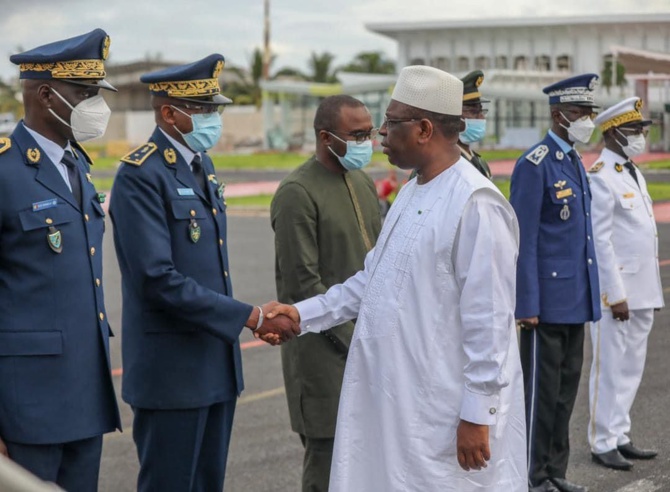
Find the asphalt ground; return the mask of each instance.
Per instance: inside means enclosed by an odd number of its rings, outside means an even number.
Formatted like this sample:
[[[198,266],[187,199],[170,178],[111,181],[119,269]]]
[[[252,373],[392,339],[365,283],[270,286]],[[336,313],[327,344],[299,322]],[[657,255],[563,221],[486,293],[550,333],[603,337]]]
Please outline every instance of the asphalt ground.
[[[242,336],[242,343],[250,342],[243,351],[243,359],[246,389],[238,402],[229,457],[225,490],[229,492],[269,492],[300,491],[302,450],[299,439],[290,429],[283,386],[279,348],[255,345],[249,331],[245,330]],[[656,448],[661,453],[655,461],[636,462],[633,472],[619,472],[606,469],[592,463],[586,437],[588,418],[588,376],[591,359],[590,338],[586,336],[585,359],[581,384],[571,426],[572,450],[568,479],[589,486],[591,492],[639,492],[670,491],[670,331],[670,308],[657,313],[655,326],[650,338],[646,372],[632,412],[634,441],[640,446]],[[234,213],[229,216],[228,243],[235,296],[242,301],[256,304],[275,298],[273,238],[268,215]],[[124,432],[106,435],[104,444],[100,481],[100,492],[129,492],[135,490],[138,462],[132,436],[132,412],[125,403],[121,403]],[[117,370],[121,367],[120,344],[121,331],[120,327],[121,311],[120,278],[113,247],[111,225],[109,221],[105,241],[105,283],[108,317],[116,333],[111,345],[113,365]],[[670,225],[659,225],[660,259],[670,259]],[[670,292],[670,267],[664,266],[661,270],[666,291]],[[120,402],[121,377],[115,376],[115,383]],[[384,491],[351,491],[356,492],[388,492]]]

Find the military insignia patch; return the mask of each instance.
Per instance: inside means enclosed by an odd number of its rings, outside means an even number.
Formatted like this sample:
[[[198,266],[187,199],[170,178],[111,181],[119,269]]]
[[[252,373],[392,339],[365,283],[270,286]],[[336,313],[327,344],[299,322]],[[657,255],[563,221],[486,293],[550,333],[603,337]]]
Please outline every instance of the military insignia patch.
[[[102,48],[101,56],[102,60],[107,60],[109,53],[109,52],[111,41],[109,36],[106,36],[103,43]]]
[[[223,198],[225,187],[225,182],[221,182],[218,187],[217,190],[217,194],[220,199],[224,199]]]
[[[540,145],[531,152],[526,155],[526,159],[538,166],[544,158],[545,158],[549,151],[548,146],[544,145]]]
[[[201,236],[201,229],[199,225],[197,223],[195,219],[191,219],[189,227],[189,235],[190,239],[193,243],[197,243],[199,240]]]
[[[142,165],[143,163],[157,148],[156,143],[150,142],[139,147],[132,151],[121,159],[121,163],[122,162],[138,166]]]
[[[29,162],[34,164],[39,162],[41,157],[41,153],[39,149],[37,148],[31,148],[26,151],[26,156]]]
[[[601,161],[593,165],[588,171],[590,173],[596,173],[602,169],[604,165],[604,163],[605,162]]]
[[[97,195],[97,199],[100,204],[101,204],[105,203],[106,199],[106,194],[104,193],[98,193]]]
[[[49,247],[56,253],[61,254],[63,246],[62,243],[62,236],[61,232],[51,225],[49,228],[49,232],[47,236],[48,242]]]
[[[0,138],[0,154],[4,153],[6,151],[11,148],[11,139],[9,138],[3,137],[5,138]]]
[[[635,193],[631,192],[623,194],[623,198],[626,199],[633,198],[635,197]]]
[[[557,191],[556,194],[557,199],[560,199],[568,197],[573,195],[573,192],[571,188],[568,188],[564,190]]]
[[[589,85],[588,87],[590,91],[593,91],[595,88],[597,84],[598,79],[597,77],[593,77],[589,83]]]
[[[563,221],[567,221],[570,217],[571,214],[570,211],[569,207],[566,203],[561,210],[560,213],[560,217]]]
[[[616,165],[615,163],[615,170],[619,173],[621,173],[623,170],[623,166],[621,164],[617,163]]]
[[[86,173],[86,177],[88,182],[91,183],[92,183],[92,175],[90,173]]]
[[[560,151],[556,151],[555,156],[557,160],[563,160],[564,156],[564,154],[563,152],[559,150]]]
[[[164,157],[165,161],[169,164],[175,164],[177,160],[176,150],[172,148],[168,148],[164,150]]]
[[[560,180],[555,183],[554,182],[554,187],[559,189],[563,189],[567,183],[568,182],[564,180]]]
[[[208,181],[214,183],[216,186],[218,183],[217,178],[215,174],[209,174],[207,177]]]
[[[635,110],[639,112],[640,112],[643,107],[643,101],[640,99],[638,99],[635,104]]]
[[[212,78],[218,78],[224,66],[224,64],[222,60],[219,60],[216,64],[214,69],[213,71]]]
[[[480,87],[483,82],[483,78],[481,75],[480,78],[479,76],[475,82],[476,87]]]

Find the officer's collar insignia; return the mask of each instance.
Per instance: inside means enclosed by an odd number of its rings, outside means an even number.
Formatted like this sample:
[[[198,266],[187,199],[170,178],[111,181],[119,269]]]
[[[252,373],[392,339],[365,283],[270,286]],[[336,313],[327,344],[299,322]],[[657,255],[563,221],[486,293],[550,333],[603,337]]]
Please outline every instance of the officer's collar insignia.
[[[41,155],[41,151],[37,148],[31,148],[26,151],[26,156],[28,160],[31,164],[36,164],[40,161]]]
[[[567,183],[567,181],[563,180],[559,180],[558,182],[554,183],[554,187],[558,188],[559,189],[563,189]]]
[[[177,160],[177,157],[175,149],[171,148],[166,148],[164,151],[164,155],[165,161],[169,164],[175,164]]]
[[[197,224],[196,220],[192,218],[190,221],[189,230],[189,235],[190,239],[193,243],[197,243],[199,240],[201,236],[201,229],[199,225]]]
[[[623,167],[620,163],[616,163],[614,167],[617,172],[620,173],[623,171]]]
[[[132,151],[121,159],[121,163],[122,162],[138,166],[142,165],[144,162],[157,148],[156,144],[152,142],[148,142]]]
[[[207,177],[209,182],[211,182],[215,184],[215,185],[218,184],[217,178],[215,174],[209,174]]]
[[[91,183],[92,183],[92,175],[90,173],[86,173],[86,177],[88,182]]]
[[[603,168],[605,162],[601,161],[599,162],[598,162],[591,167],[588,172],[593,173],[595,173],[599,171]]]
[[[6,151],[11,148],[11,139],[9,138],[3,137],[5,138],[0,138],[0,154],[4,153]]]
[[[557,152],[556,150],[555,156],[557,160],[562,160],[564,157],[564,153],[562,151],[558,150]]]
[[[549,152],[549,149],[547,145],[541,145],[536,147],[533,151],[526,155],[526,159],[538,166],[540,163],[546,156]]]
[[[56,253],[61,253],[63,248],[62,245],[62,236],[61,232],[51,225],[49,228],[49,232],[47,236],[48,242],[49,247]]]

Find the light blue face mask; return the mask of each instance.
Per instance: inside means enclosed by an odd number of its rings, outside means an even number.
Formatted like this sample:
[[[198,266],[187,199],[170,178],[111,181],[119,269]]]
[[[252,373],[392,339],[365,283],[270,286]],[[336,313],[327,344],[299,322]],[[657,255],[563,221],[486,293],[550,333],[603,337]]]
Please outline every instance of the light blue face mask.
[[[327,148],[336,156],[339,161],[344,168],[350,171],[362,169],[370,162],[373,152],[372,140],[367,140],[361,143],[357,143],[356,141],[347,141],[343,140],[332,133],[328,132],[334,137],[346,144],[347,148],[346,152],[344,156],[340,156],[330,147]]]
[[[468,144],[476,142],[481,140],[485,137],[486,131],[486,119],[476,119],[464,118],[466,129],[459,134],[459,140],[463,143]]]
[[[181,134],[189,148],[195,152],[203,152],[213,147],[219,140],[222,134],[222,121],[218,112],[206,113],[199,113],[191,115],[173,106],[171,107],[191,118],[193,127],[192,131],[188,133],[183,133],[174,126],[175,129]]]

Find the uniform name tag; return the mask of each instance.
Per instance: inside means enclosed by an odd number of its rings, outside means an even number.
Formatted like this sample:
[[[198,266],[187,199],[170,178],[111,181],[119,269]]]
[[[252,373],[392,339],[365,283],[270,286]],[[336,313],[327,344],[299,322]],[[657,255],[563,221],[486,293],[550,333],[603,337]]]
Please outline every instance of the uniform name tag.
[[[179,195],[182,196],[194,196],[195,194],[194,190],[191,188],[178,188],[177,190]]]
[[[561,190],[556,192],[556,197],[559,199],[574,195],[571,188],[567,188],[569,189]]]
[[[39,211],[41,210],[53,208],[57,206],[57,199],[52,199],[39,202],[37,202],[32,204],[32,208],[33,212]]]
[[[632,192],[627,193],[623,194],[623,198],[634,198],[635,194]]]

